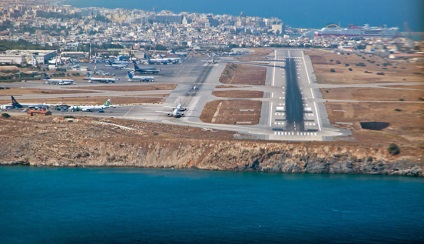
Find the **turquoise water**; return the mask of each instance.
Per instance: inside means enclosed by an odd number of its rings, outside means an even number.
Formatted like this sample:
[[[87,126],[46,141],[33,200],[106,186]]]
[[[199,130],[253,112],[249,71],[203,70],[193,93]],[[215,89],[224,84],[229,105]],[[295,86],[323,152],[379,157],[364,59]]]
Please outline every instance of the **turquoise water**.
[[[0,167],[0,243],[67,242],[159,242],[163,241],[184,242],[273,242],[277,241],[292,242],[314,241],[323,242],[424,242],[424,179],[403,177],[328,175],[293,175],[182,170],[121,169],[111,168],[58,168]]]

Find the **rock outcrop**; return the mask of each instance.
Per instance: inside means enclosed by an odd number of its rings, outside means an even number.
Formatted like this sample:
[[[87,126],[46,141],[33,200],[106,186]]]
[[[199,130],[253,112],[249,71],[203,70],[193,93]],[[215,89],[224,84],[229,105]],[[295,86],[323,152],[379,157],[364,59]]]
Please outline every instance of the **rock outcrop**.
[[[81,117],[71,122],[59,117],[43,118],[14,117],[9,119],[1,119],[0,138],[0,163],[5,165],[18,164],[37,166],[94,167],[138,167],[161,168],[192,168],[210,170],[256,171],[264,172],[328,174],[373,174],[423,176],[423,159],[410,156],[390,156],[385,148],[375,148],[363,147],[345,142],[312,142],[296,143],[234,140],[231,132],[207,131],[195,128],[109,119],[100,123],[98,119]]]

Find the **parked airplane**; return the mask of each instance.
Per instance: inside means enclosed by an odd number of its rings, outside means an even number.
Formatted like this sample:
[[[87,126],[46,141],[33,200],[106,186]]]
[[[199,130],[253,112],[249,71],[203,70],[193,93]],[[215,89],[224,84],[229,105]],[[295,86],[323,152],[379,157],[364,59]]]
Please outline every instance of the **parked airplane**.
[[[218,62],[216,60],[212,58],[211,60],[208,60],[208,63],[211,64],[215,64]]]
[[[102,78],[104,77],[92,77],[90,73],[88,72],[87,71],[87,76],[88,78],[90,83],[94,82],[107,83],[116,83],[114,82],[119,81],[119,78],[117,79],[111,77],[107,78],[109,77]]]
[[[109,99],[102,105],[89,105],[79,106],[81,105],[71,106],[67,109],[72,112],[78,111],[89,112],[99,111],[112,107],[110,104],[110,99]]]
[[[44,80],[46,80],[46,84],[61,85],[70,85],[74,84],[74,80],[70,79],[51,79],[45,72],[44,75]]]
[[[160,70],[154,67],[144,67],[140,68],[136,63],[134,60],[133,64],[134,62],[134,71],[137,72],[138,72],[142,74],[157,74],[161,71]]]
[[[129,64],[119,63],[121,64],[115,63],[111,63],[113,62],[109,60],[108,63],[109,61],[109,66],[116,69],[122,69],[127,67],[128,65]]]
[[[168,59],[170,63],[175,64],[176,64],[181,62],[181,58],[166,58]]]
[[[174,52],[175,55],[186,57],[188,54],[188,52]]]
[[[11,99],[12,103],[11,104],[7,104],[1,105],[1,107],[0,108],[4,110],[5,109],[19,109],[33,107],[45,107],[49,105],[45,104],[38,104],[40,103],[34,104],[21,104],[12,96],[11,95]]]
[[[171,63],[171,61],[170,60],[166,58],[152,59],[148,58],[150,59],[147,60],[148,64],[163,64],[165,65]]]
[[[134,76],[131,71],[128,71],[127,75],[130,82],[131,81],[137,81],[148,82],[152,82],[154,81],[154,77],[152,76]]]

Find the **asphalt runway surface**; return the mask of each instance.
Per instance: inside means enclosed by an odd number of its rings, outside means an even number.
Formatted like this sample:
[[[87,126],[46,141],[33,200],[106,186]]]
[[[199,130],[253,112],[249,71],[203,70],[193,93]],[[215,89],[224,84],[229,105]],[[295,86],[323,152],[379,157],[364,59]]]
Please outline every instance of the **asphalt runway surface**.
[[[285,71],[286,69],[286,80],[287,82],[285,98],[286,116],[287,123],[286,128],[287,131],[304,131],[303,106],[302,95],[299,88],[296,69],[296,64],[295,60],[291,58],[287,58],[285,62],[286,64]]]

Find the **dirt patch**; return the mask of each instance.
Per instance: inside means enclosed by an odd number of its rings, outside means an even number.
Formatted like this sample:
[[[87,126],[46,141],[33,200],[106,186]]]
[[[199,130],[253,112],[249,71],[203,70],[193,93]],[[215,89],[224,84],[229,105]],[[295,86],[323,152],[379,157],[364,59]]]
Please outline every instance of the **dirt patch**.
[[[424,97],[424,91],[408,89],[404,86],[401,88],[339,88],[326,88],[321,89],[321,93],[325,96],[326,99],[353,100],[370,101],[419,101],[421,97]]]
[[[262,102],[258,101],[240,100],[217,100],[207,103],[205,106],[200,117],[202,121],[207,123],[224,124],[254,125],[259,123],[260,116],[261,110]]]
[[[74,89],[96,90],[115,91],[129,92],[134,91],[140,91],[161,90],[174,90],[177,86],[177,84],[139,84],[137,85],[117,86],[112,85],[108,86],[98,86],[78,87]]]
[[[235,57],[235,59],[243,61],[254,61],[260,59],[267,59],[269,55],[273,53],[275,49],[271,48],[248,48],[254,51],[247,56]]]
[[[236,90],[233,90],[229,91],[215,91],[211,94],[218,97],[237,98],[262,98],[264,93],[261,91],[254,91]]]
[[[92,91],[86,91],[72,90],[52,89],[46,89],[26,88],[18,88],[12,87],[9,89],[0,90],[0,94],[1,96],[8,95],[17,95],[36,94],[65,94],[84,93],[95,93]]]
[[[415,82],[424,81],[423,74],[423,69],[422,65],[406,63],[400,63],[396,61],[388,60],[382,58],[374,55],[359,54],[344,52],[340,54],[319,50],[309,50],[304,53],[310,56],[317,78],[318,83],[339,84],[367,83],[390,82],[404,82],[402,81]],[[334,72],[329,71],[334,68]]]
[[[346,128],[352,130],[354,140],[361,143],[361,145],[365,145],[371,146],[384,144],[390,142],[400,144],[403,149],[403,154],[421,156],[424,146],[424,142],[423,138],[424,132],[424,125],[422,122],[424,118],[424,108],[423,104],[392,102],[381,103],[377,102],[360,102],[356,103],[328,102],[326,106],[330,121],[333,126],[341,128]],[[362,129],[360,123],[364,121],[374,122],[381,121],[391,124],[388,127],[378,131],[373,131]],[[405,152],[408,148],[408,153]],[[337,140],[342,138],[335,138]]]
[[[346,138],[336,136],[335,140],[346,140],[359,143],[364,146],[376,146],[385,147],[389,143],[397,143],[401,148],[402,154],[406,155],[421,156],[424,148],[424,126],[422,122],[424,117],[424,104],[419,102],[424,100],[424,96],[421,85],[410,86],[406,85],[400,85],[395,87],[391,86],[378,88],[374,87],[364,88],[349,88],[320,89],[324,99],[345,100],[354,100],[359,102],[326,102],[327,111],[332,126],[351,130],[353,136]],[[422,75],[423,65],[414,63],[403,63],[396,61],[387,60],[377,56],[351,53],[338,54],[320,50],[309,50],[304,53],[310,55],[318,82],[326,84],[362,84],[383,82],[388,83],[417,82],[424,81]],[[379,130],[372,130],[361,128],[361,122],[386,122],[388,126]],[[333,68],[336,72],[329,72]],[[384,73],[384,75],[377,75],[377,73]]]
[[[263,67],[241,64],[227,63],[226,67],[222,73],[219,82],[226,84],[233,84],[254,85],[264,85],[266,77],[266,69],[267,68]]]

